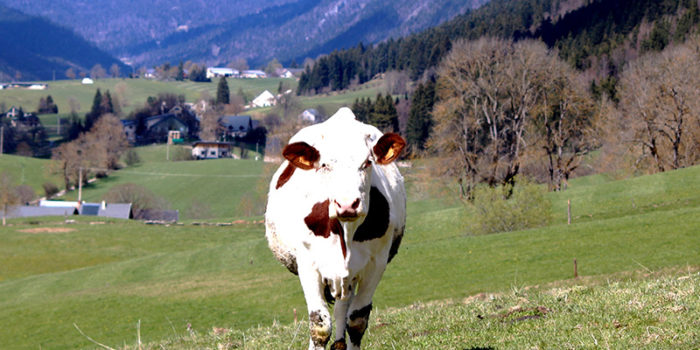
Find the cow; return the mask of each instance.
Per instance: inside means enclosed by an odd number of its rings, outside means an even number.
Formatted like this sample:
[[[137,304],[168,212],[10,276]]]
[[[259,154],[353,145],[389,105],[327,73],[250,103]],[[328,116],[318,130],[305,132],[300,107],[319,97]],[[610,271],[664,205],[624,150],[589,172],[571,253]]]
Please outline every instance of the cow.
[[[309,349],[324,349],[331,338],[332,322],[328,305],[334,303],[335,337],[331,349],[359,349],[368,323],[374,293],[387,265],[397,252],[404,233],[406,214],[406,198],[403,180],[395,161],[407,142],[396,133],[383,133],[376,127],[357,121],[350,108],[341,108],[327,121],[304,128],[292,137],[282,153],[285,159],[271,180],[265,217],[266,237],[270,248],[278,260],[299,278],[308,310],[310,329]]]

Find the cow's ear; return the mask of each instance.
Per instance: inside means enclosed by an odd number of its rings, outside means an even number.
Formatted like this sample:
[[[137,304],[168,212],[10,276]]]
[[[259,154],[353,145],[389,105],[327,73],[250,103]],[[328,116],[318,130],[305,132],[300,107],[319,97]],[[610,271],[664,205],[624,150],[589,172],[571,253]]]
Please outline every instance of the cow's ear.
[[[316,163],[320,158],[319,152],[313,147],[304,142],[296,142],[286,146],[283,151],[283,156],[293,165],[304,170],[308,170],[314,168]]]
[[[399,135],[395,133],[386,133],[379,139],[373,148],[373,150],[376,162],[383,165],[388,164],[397,159],[407,142]]]

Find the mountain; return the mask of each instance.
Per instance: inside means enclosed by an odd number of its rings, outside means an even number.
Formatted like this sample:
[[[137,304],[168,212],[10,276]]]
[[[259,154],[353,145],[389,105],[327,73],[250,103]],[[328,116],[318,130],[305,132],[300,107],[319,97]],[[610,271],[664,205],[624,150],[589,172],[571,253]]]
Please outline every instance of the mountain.
[[[241,0],[232,5],[226,0],[197,1],[187,0],[132,0],[126,5],[120,1],[56,0],[2,0],[9,6],[65,24],[101,48],[138,66],[150,66],[167,62],[175,63],[184,60],[203,61],[210,64],[225,64],[237,58],[244,58],[253,66],[259,66],[274,58],[284,62],[311,57],[337,49],[354,46],[359,42],[376,43],[391,37],[403,36],[441,23],[484,3],[489,0],[408,0],[397,2],[387,2],[380,0],[281,0],[265,1]]]
[[[584,71],[595,80],[592,91],[602,88],[613,97],[617,75],[625,64],[647,51],[658,51],[671,44],[683,42],[690,35],[700,32],[700,8],[697,0],[492,0],[483,6],[439,25],[395,40],[391,40],[367,47],[355,47],[334,52],[329,56],[318,60],[313,70],[301,76],[298,92],[309,93],[327,88],[335,89],[344,87],[344,82],[357,78],[362,82],[378,74],[391,70],[408,71],[412,79],[418,79],[428,70],[438,64],[443,56],[448,53],[452,43],[460,39],[474,40],[484,36],[498,37],[514,40],[534,39],[543,41],[551,48],[556,49],[560,56],[578,69]]]
[[[101,64],[106,71],[114,64],[118,64],[123,72],[128,68],[122,63],[107,53],[99,49],[68,29],[58,26],[43,18],[30,16],[0,4],[0,80],[4,81],[17,80],[49,80],[53,78],[64,78],[66,70],[72,67],[77,74],[82,71],[87,72],[96,64]]]

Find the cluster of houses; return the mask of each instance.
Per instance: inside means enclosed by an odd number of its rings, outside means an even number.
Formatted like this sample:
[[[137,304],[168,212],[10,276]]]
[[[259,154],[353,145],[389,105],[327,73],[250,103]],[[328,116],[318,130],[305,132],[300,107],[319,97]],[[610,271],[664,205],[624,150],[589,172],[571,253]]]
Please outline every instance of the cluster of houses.
[[[11,83],[0,83],[0,90],[18,89],[37,90],[44,90],[48,89],[48,84],[38,83],[24,83],[15,82]]]
[[[10,119],[10,125],[14,128],[32,128],[41,125],[40,119],[33,113],[28,112],[24,112],[19,108],[13,106],[4,113],[5,114],[0,114],[0,118],[6,117]]]
[[[209,79],[219,77],[253,79],[267,78],[267,74],[263,71],[259,70],[244,70],[240,71],[236,69],[224,67],[208,67],[206,71],[206,77]],[[291,68],[277,68],[274,73],[274,76],[285,78],[293,78],[299,75],[303,72],[303,69]]]
[[[70,201],[63,201],[41,200],[38,205],[21,205],[8,207],[8,212],[3,214],[8,218],[44,217],[51,216],[62,216],[67,218],[75,215],[101,217],[106,218],[129,219],[162,221],[175,222],[179,220],[179,212],[176,210],[140,210],[135,213],[131,203],[107,203],[104,201],[98,203]]]

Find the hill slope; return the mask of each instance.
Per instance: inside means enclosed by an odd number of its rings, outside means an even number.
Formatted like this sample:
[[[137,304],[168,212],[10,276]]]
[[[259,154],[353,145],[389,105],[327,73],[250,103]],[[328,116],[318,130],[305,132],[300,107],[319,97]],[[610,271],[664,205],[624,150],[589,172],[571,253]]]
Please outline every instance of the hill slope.
[[[186,325],[199,334],[210,332],[213,326],[241,330],[272,322],[292,323],[295,308],[303,320],[305,307],[297,278],[275,261],[266,244],[263,225],[203,226],[184,225],[158,226],[115,220],[78,219],[76,224],[64,224],[62,218],[43,220],[38,225],[15,219],[12,226],[0,231],[0,319],[5,331],[0,333],[0,343],[9,349],[37,348],[72,349],[94,346],[74,329],[73,322],[91,337],[107,345],[134,344],[136,323],[141,321],[142,340],[148,343],[189,333]],[[447,207],[429,201],[409,202],[405,242],[387,270],[374,299],[377,310],[414,304],[422,301],[459,299],[484,292],[495,293],[569,279],[573,276],[572,260],[577,257],[580,275],[605,280],[607,276],[640,270],[697,270],[700,257],[700,192],[700,166],[622,181],[602,181],[583,178],[571,180],[571,191],[550,194],[554,205],[572,199],[576,216],[572,225],[565,225],[565,210],[557,214],[553,224],[545,228],[471,237],[462,223],[470,218],[461,206]],[[409,339],[430,342],[415,348],[435,348],[438,341],[466,334],[463,328],[445,338],[437,333],[424,339],[420,334],[430,329],[416,324],[419,334]],[[638,325],[640,310],[654,314],[656,309],[621,309],[621,325]],[[373,320],[394,320],[389,324],[371,326],[369,335],[402,326],[396,317],[379,313]],[[285,344],[305,339],[307,326],[300,322],[297,333],[291,328],[283,333],[289,337],[274,339]],[[683,321],[698,310],[687,306],[673,314]],[[488,324],[495,305],[514,305],[522,299],[490,305],[483,324]],[[190,182],[192,192],[207,183],[200,180]],[[566,305],[545,306],[565,313]],[[534,336],[537,340],[557,335],[546,333]],[[607,312],[598,316],[612,324]],[[597,325],[580,324],[597,332]],[[566,327],[572,331],[581,320]],[[485,345],[497,344],[479,337]],[[546,302],[561,303],[559,297]],[[585,320],[589,316],[574,311]],[[407,334],[403,328],[395,336]],[[207,348],[201,345],[184,348]]]
[[[0,4],[0,70],[0,81],[21,80],[49,80],[53,78],[64,78],[66,69],[73,67],[77,74],[81,71],[88,72],[96,64],[101,64],[105,70],[113,64],[119,65],[122,71],[126,71],[126,66],[116,59],[78,36],[68,29],[58,26],[43,18],[29,16]]]

